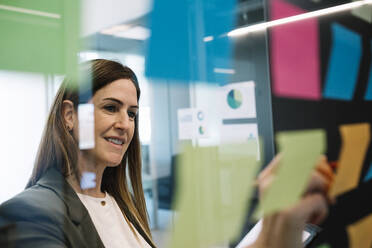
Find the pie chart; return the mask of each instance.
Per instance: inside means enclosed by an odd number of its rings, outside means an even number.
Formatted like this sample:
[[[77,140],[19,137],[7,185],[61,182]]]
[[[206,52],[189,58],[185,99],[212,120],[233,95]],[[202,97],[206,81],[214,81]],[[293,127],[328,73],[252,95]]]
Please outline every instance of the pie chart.
[[[227,100],[228,104],[232,109],[236,109],[240,107],[242,104],[243,98],[242,94],[239,90],[233,89],[231,90],[230,90],[227,96]]]
[[[204,130],[203,126],[199,126],[199,134],[202,135],[205,133],[205,128]]]
[[[197,114],[197,117],[199,121],[202,121],[204,118],[204,113],[201,111],[200,110]]]

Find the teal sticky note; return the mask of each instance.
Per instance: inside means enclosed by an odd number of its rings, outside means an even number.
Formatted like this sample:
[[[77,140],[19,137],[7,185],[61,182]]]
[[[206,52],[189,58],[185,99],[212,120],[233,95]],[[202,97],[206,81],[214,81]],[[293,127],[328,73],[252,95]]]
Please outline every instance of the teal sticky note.
[[[362,49],[362,37],[357,33],[348,29],[340,24],[334,23],[332,26],[332,45],[325,82],[325,86],[323,94],[324,98],[343,100],[352,100],[354,95],[361,61]]]
[[[372,56],[371,58],[370,64],[369,75],[368,84],[365,96],[365,100],[372,100]],[[372,53],[372,40],[370,43],[371,51],[371,55]]]
[[[372,180],[372,165],[371,163],[367,173],[364,178],[363,181],[365,182],[370,180],[371,178]]]
[[[197,0],[164,0],[162,1],[154,1],[153,11],[150,15],[150,22],[151,34],[147,48],[145,71],[147,77],[163,80],[171,80],[174,82],[182,82],[197,81],[217,83],[226,83],[230,73],[224,73],[232,71],[232,41],[228,38],[227,33],[233,29],[235,24],[235,16],[236,0],[213,0],[209,1]]]

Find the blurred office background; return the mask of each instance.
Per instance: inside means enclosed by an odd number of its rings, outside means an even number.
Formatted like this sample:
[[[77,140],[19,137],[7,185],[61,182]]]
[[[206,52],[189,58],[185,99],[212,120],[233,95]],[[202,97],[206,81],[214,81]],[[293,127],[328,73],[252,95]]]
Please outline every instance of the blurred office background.
[[[151,14],[154,3],[150,0],[138,0],[134,1],[122,0],[84,0],[81,4],[79,24],[81,28],[79,37],[78,62],[99,58],[118,60],[133,69],[137,75],[141,89],[140,110],[140,136],[142,145],[144,189],[154,238],[159,247],[164,247],[169,231],[172,227],[174,219],[174,213],[171,208],[174,191],[175,160],[180,151],[180,144],[185,143],[204,145],[217,145],[224,135],[219,128],[218,106],[219,98],[216,90],[220,85],[192,80],[180,83],[175,78],[152,78],[145,75],[148,44],[151,34]],[[38,146],[49,109],[55,94],[64,77],[64,70],[52,69],[44,73],[34,68],[28,69],[21,66],[17,69],[17,63],[8,67],[0,63],[0,111],[1,115],[0,130],[0,148],[2,160],[0,170],[0,203],[22,191],[31,173]],[[263,141],[262,158],[265,163],[271,159],[274,153],[272,112],[270,83],[269,52],[267,33],[265,29],[254,33],[230,38],[232,46],[232,62],[229,68],[215,68],[214,72],[229,77],[225,84],[241,82],[253,82],[255,114],[244,118],[233,118],[224,122],[225,124],[249,126],[257,129],[256,138],[260,135]],[[227,14],[233,16],[233,29],[268,21],[267,0],[240,0],[233,3],[234,7]],[[201,129],[198,137],[178,129],[183,127],[179,119],[188,109],[202,110],[208,115],[207,136]],[[10,22],[18,22],[22,25],[30,25],[27,21],[22,20],[22,15],[31,15],[23,10],[32,8],[32,4],[21,1],[6,1],[0,0],[0,15]],[[330,7],[326,2],[311,0],[313,10]],[[8,40],[27,47],[28,40]],[[37,8],[30,14],[35,16],[48,11]],[[218,38],[205,36],[202,42],[206,44]],[[42,51],[43,47],[28,47],[37,53]],[[333,7],[350,1],[333,1]],[[12,33],[11,27],[0,26],[8,33]],[[196,55],[203,57],[203,51]],[[38,61],[28,61],[32,64]],[[10,36],[1,36],[5,39]]]
[[[141,89],[140,110],[140,134],[143,158],[143,182],[154,240],[163,248],[168,231],[172,226],[174,216],[171,207],[174,190],[174,166],[176,156],[179,152],[179,141],[177,113],[178,109],[193,108],[202,108],[213,112],[217,109],[209,103],[214,96],[210,93],[208,84],[179,83],[166,78],[162,79],[150,79],[145,76],[146,45],[151,34],[149,20],[153,4],[151,0],[131,1],[111,0],[107,1],[85,0],[81,4],[80,39],[83,48],[78,53],[79,62],[99,58],[118,60],[133,69],[137,75]],[[3,61],[0,70],[0,95],[2,118],[0,125],[1,134],[0,145],[2,160],[0,170],[0,187],[7,190],[0,190],[0,202],[4,202],[23,190],[32,170],[35,157],[51,103],[65,75],[57,70],[42,72],[37,68],[18,66],[16,61],[11,67]],[[236,68],[230,68],[230,71],[220,73],[234,76],[236,81],[267,80],[266,67],[258,68],[254,59],[266,64],[265,37],[260,36],[250,41],[237,40],[237,46],[241,48],[236,53]],[[33,3],[0,1],[0,17],[7,18],[8,26],[2,26],[3,32],[12,33],[13,21],[30,29],[40,17],[38,12],[26,13],[24,9],[40,10],[42,15],[48,11],[41,1]],[[230,14],[237,17],[239,26],[264,21],[264,3],[260,0],[239,1]],[[19,38],[23,40],[19,42],[35,53],[42,53],[42,47],[31,46],[36,44],[27,40],[33,37],[13,36],[2,36],[12,42]],[[214,144],[216,129],[210,128],[212,132],[208,139],[201,139],[201,143]],[[28,56],[23,56],[15,51],[14,57],[18,56],[22,59]],[[35,19],[23,20],[24,16]],[[34,61],[28,63],[38,63],[36,56]],[[269,87],[265,81],[264,87]]]

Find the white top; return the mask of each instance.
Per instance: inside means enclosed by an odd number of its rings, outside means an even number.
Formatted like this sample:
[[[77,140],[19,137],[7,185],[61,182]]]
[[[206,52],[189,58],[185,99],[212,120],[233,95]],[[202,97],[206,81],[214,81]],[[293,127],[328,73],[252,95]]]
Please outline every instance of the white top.
[[[101,198],[92,197],[87,195],[76,193],[84,205],[87,209],[97,231],[105,247],[109,248],[136,247],[147,248],[151,248],[150,246],[137,231],[135,227],[132,226],[135,231],[137,235],[138,239],[137,240],[129,226],[130,224],[125,219],[120,209],[115,200],[112,196],[107,193],[105,197]]]
[[[261,231],[262,227],[262,219],[256,223],[256,224],[246,235],[235,248],[242,248],[252,244],[256,241]],[[303,230],[302,241],[304,242],[310,237],[310,233],[305,230]]]

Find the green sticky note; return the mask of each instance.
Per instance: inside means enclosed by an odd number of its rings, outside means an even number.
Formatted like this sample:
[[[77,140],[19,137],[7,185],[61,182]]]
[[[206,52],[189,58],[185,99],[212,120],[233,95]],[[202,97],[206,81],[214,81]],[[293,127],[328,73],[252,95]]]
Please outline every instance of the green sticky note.
[[[77,56],[79,40],[79,28],[80,24],[79,15],[80,0],[35,0],[31,1],[27,0],[0,0],[0,29],[2,37],[0,40],[0,69],[33,72],[38,72],[64,74],[76,74],[77,68]]]
[[[277,170],[277,173],[270,187],[263,196],[260,203],[259,210],[265,215],[267,215],[295,204],[303,193],[308,182],[311,173],[319,157],[325,151],[325,135],[323,130],[309,130],[305,131],[292,131],[279,133],[276,137],[282,157],[281,161]]]
[[[321,245],[316,248],[330,248],[332,247],[328,244],[321,244]]]
[[[171,240],[171,247],[205,247],[211,245],[215,245],[232,239],[238,234],[242,227],[252,192],[254,179],[259,169],[259,163],[256,155],[253,151],[257,151],[257,142],[241,145],[229,145],[218,147],[209,147],[197,148],[187,147],[181,158],[181,162],[178,166],[176,204],[175,208],[177,212],[175,225]]]

